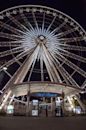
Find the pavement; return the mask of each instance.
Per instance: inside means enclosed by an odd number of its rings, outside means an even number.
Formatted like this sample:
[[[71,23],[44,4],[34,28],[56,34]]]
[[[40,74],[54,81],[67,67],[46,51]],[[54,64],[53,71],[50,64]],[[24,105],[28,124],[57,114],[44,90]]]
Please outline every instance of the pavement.
[[[85,130],[86,128],[86,116],[80,116],[74,117],[76,116],[68,117],[26,117],[22,116],[20,117],[14,116],[11,116],[7,117],[0,117],[0,130]]]

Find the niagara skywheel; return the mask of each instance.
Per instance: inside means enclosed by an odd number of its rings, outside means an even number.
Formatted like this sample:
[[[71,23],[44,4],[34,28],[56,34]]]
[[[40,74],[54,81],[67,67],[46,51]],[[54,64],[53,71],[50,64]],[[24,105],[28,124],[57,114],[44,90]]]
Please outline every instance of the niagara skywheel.
[[[23,5],[21,6],[13,7],[0,12],[0,77],[1,93],[0,104],[1,102],[0,108],[3,108],[7,102],[8,101],[12,100],[15,96],[26,95],[28,92],[28,87],[30,84],[31,88],[31,92],[40,92],[44,91],[49,92],[62,92],[64,88],[64,90],[66,94],[74,92],[74,90],[84,88],[86,81],[86,33],[85,31],[77,22],[67,15],[57,10],[43,6],[33,5]],[[67,86],[68,88],[65,87]]]

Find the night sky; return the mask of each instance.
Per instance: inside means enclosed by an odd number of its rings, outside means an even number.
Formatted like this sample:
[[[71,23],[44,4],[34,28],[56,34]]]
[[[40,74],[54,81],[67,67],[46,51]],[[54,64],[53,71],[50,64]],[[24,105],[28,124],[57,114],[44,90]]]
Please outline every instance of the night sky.
[[[86,28],[86,0],[0,0],[0,10],[3,10],[7,8],[19,5],[30,4],[35,4],[48,6],[59,10],[67,14],[73,18],[78,22],[84,27],[85,30]]]

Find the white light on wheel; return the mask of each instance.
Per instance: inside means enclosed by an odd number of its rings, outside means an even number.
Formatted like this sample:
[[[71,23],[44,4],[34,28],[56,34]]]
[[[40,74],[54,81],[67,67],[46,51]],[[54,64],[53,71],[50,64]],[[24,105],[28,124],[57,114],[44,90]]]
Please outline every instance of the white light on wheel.
[[[3,67],[3,70],[7,70],[7,67]]]

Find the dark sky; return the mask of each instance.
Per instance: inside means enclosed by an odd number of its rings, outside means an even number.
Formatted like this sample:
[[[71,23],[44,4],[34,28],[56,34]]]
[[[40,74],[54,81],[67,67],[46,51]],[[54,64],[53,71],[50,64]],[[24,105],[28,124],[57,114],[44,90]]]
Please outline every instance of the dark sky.
[[[14,6],[26,4],[34,4],[43,5],[47,6],[52,7],[61,11],[69,15],[73,18],[78,22],[86,29],[86,0],[0,0],[0,10],[1,10]]]

